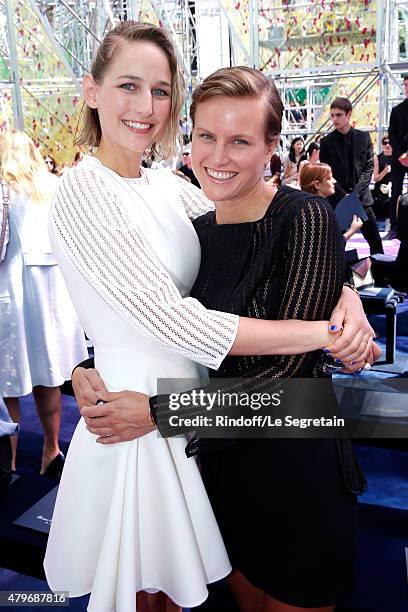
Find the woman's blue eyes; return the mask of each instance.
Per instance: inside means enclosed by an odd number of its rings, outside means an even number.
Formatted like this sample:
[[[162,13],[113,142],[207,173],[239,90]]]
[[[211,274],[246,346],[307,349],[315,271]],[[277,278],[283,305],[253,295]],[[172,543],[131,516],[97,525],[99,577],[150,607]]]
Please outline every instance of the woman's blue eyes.
[[[152,90],[152,94],[157,97],[168,97],[168,92],[164,90],[159,88],[156,88]],[[127,91],[135,91],[136,89],[135,85],[132,83],[125,83],[120,85],[120,89],[121,88]]]
[[[214,137],[208,134],[204,134],[206,133],[200,135],[200,137],[204,140],[210,141],[214,140]],[[242,139],[237,139],[231,142],[234,144],[242,144],[247,145],[248,143],[246,140]]]
[[[132,91],[134,89],[134,85],[131,83],[125,83],[120,85],[120,88],[130,91]]]

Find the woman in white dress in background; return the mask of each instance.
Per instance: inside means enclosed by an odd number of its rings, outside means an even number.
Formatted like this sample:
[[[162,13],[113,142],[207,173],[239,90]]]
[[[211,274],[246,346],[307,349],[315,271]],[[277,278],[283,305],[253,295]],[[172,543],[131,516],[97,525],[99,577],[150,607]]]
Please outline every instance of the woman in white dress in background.
[[[141,168],[142,155],[153,148],[165,159],[174,153],[182,101],[183,83],[172,44],[165,32],[155,26],[124,21],[102,40],[90,74],[84,77],[85,113],[79,144],[98,147],[95,157],[86,156],[78,167],[66,171],[59,185],[50,217],[51,241],[81,321],[95,348],[95,364],[110,391],[137,390],[151,396],[157,393],[157,378],[173,379],[177,391],[177,379],[207,380],[201,365],[216,369],[227,354],[246,355],[311,351],[331,343],[327,322],[273,321],[254,320],[204,308],[198,301],[188,297],[200,265],[199,241],[190,220],[213,208],[200,190],[162,169],[152,170]],[[184,456],[185,438],[160,439],[147,415],[115,444],[97,443],[118,440],[106,430],[99,439],[88,430],[82,418],[72,439],[55,507],[45,561],[47,579],[52,590],[68,590],[73,597],[91,592],[88,610],[99,612],[122,612],[156,610],[172,610],[199,605],[207,597],[207,584],[229,574],[231,567],[196,465]],[[315,325],[314,339],[310,339],[310,325]]]
[[[21,420],[19,398],[32,392],[44,432],[44,441],[40,474],[58,478],[63,466],[63,457],[58,443],[61,415],[61,396],[59,385],[69,378],[72,367],[81,355],[87,357],[85,338],[50,246],[48,235],[48,215],[57,180],[51,180],[43,159],[33,142],[23,131],[6,131],[0,134],[0,177],[5,190],[9,192],[8,240],[4,259],[0,264],[0,395],[4,399],[12,420],[17,423]],[[17,435],[11,438],[13,451],[12,470],[16,469]]]

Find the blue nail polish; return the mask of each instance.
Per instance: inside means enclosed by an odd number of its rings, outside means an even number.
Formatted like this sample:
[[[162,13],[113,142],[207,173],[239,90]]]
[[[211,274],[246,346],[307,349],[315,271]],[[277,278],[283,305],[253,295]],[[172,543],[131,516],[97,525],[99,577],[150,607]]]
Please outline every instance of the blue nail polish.
[[[352,360],[351,365],[353,365],[357,362],[353,361]]]
[[[331,325],[330,328],[331,331],[335,331],[337,328],[337,326],[335,325]]]
[[[330,350],[328,348],[324,348],[323,350],[326,354],[330,354]]]
[[[337,359],[335,359],[335,363],[339,363],[338,364],[342,363],[341,360]]]

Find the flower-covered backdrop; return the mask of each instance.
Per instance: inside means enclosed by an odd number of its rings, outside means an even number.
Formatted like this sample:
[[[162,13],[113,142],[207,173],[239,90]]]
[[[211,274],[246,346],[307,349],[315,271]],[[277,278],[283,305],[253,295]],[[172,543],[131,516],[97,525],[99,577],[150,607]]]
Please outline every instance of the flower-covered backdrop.
[[[49,3],[36,0],[14,0],[14,24],[25,127],[44,153],[53,155],[60,165],[70,164],[77,149],[73,144],[81,102],[78,84],[85,69],[89,68],[90,58],[97,41],[88,34],[83,43],[83,30],[75,39],[75,29],[79,24],[68,11],[61,13],[61,2]],[[306,90],[299,79],[291,87],[290,74],[317,67],[330,70],[330,65],[349,65],[366,70],[376,62],[376,0],[258,0],[259,69],[272,74],[286,74],[285,87],[285,104],[293,100],[299,104],[306,104]],[[337,95],[349,96],[362,80],[361,76],[354,76],[352,67],[348,73],[314,88],[312,102],[322,107],[314,116],[314,127],[318,128],[327,116],[329,103]],[[2,51],[6,40],[4,15],[0,13],[0,82],[0,129],[13,124],[11,88],[4,83],[10,80],[8,56]],[[242,44],[249,52],[251,25],[249,0],[222,0],[221,4],[225,11]],[[377,84],[365,91],[352,116],[356,124],[368,128],[376,128],[379,89]],[[98,1],[82,2],[85,12],[79,16],[92,29],[97,29],[100,37],[111,25],[105,14],[98,13]],[[66,47],[63,58],[57,53],[52,38],[39,17],[38,10],[40,3],[52,28],[72,28],[72,38],[64,39]],[[166,25],[157,15],[150,0],[135,2],[140,20]],[[87,44],[89,55],[86,65],[79,65],[76,59],[80,54],[79,45]],[[116,19],[115,8],[119,3],[99,2],[99,6],[111,6],[112,19]],[[174,31],[179,31],[179,11],[173,11]],[[78,10],[79,0],[71,4]]]

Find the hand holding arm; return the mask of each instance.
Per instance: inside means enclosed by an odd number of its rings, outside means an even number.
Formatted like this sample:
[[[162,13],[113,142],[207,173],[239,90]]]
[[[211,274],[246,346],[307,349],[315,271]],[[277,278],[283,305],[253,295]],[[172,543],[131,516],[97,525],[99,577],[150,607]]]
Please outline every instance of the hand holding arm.
[[[83,407],[81,413],[90,432],[98,437],[96,441],[102,444],[114,444],[120,442],[129,441],[145,435],[154,430],[155,426],[152,422],[150,415],[150,410],[148,396],[144,394],[127,390],[119,392],[112,392],[108,393],[106,403],[102,405],[95,405]]]
[[[349,366],[353,372],[363,367],[366,361],[371,362],[372,355],[378,359],[378,347],[371,341],[375,334],[365,315],[361,300],[357,293],[348,287],[343,287],[341,298],[338,303],[332,314],[330,322],[330,326],[337,330],[343,327],[343,333],[335,342],[327,347],[334,359],[338,359]],[[355,362],[352,367],[350,363]]]

